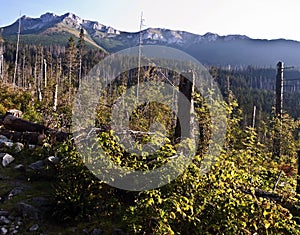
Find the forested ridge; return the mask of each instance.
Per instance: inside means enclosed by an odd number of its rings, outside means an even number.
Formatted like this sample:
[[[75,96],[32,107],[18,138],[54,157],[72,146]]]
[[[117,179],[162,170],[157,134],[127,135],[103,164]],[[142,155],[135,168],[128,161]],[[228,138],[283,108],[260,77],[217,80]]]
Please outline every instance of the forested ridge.
[[[22,184],[25,191],[15,196],[6,196],[16,185],[9,180],[0,178],[4,182],[0,187],[0,211],[7,211],[17,218],[22,217],[22,223],[18,228],[19,233],[28,234],[35,223],[39,225],[35,231],[45,234],[156,234],[300,234],[300,221],[299,196],[296,191],[298,174],[297,153],[300,149],[298,136],[300,108],[299,103],[299,88],[296,83],[290,87],[286,87],[284,95],[284,114],[282,119],[274,114],[275,97],[274,86],[276,74],[275,68],[248,67],[231,69],[207,66],[212,78],[217,82],[225,101],[219,104],[226,110],[227,126],[226,137],[220,153],[210,170],[203,174],[201,165],[206,153],[214,126],[209,115],[210,104],[206,102],[197,89],[193,94],[195,113],[201,117],[198,122],[201,132],[198,149],[192,162],[184,172],[169,184],[159,188],[140,192],[122,190],[106,184],[93,175],[85,165],[76,148],[72,136],[64,141],[57,141],[45,132],[42,141],[36,144],[35,148],[24,141],[24,149],[17,151],[15,146],[0,142],[0,151],[14,156],[15,161],[8,165],[0,167],[0,175],[12,177]],[[5,129],[5,119],[9,110],[17,109],[23,112],[22,119],[39,124],[47,128],[70,134],[72,127],[72,112],[74,97],[89,71],[106,56],[106,52],[85,47],[83,31],[77,38],[70,38],[65,46],[20,45],[17,64],[15,63],[16,47],[14,43],[1,41],[0,49],[3,55],[0,80],[0,100],[1,130]],[[141,156],[126,151],[110,127],[112,105],[127,88],[137,83],[137,69],[133,69],[118,76],[104,91],[100,99],[95,122],[97,145],[86,152],[101,148],[110,159],[117,164],[139,170],[153,170],[167,162],[173,157],[180,145],[174,137],[176,121],[170,109],[158,103],[152,102],[141,105],[129,115],[132,135],[139,144],[160,142],[164,143],[154,155],[145,153]],[[34,219],[28,213],[20,215],[20,211],[14,205],[41,196],[47,199],[48,207]],[[180,75],[166,69],[149,65],[141,68],[141,83],[150,78],[156,81],[164,81],[165,77],[158,70],[173,77],[174,85],[179,83]],[[163,140],[159,138],[150,138],[150,125],[154,120],[166,126],[167,133]],[[54,156],[58,162],[44,162],[43,167],[33,169],[32,162],[44,161],[46,156]],[[274,155],[274,139],[280,133],[281,156]],[[286,76],[295,78],[300,77],[298,70],[287,72]],[[154,96],[160,96],[159,90],[148,90]],[[11,232],[4,222],[0,226]],[[253,119],[253,106],[258,108]],[[21,171],[16,168],[20,163],[23,167]]]

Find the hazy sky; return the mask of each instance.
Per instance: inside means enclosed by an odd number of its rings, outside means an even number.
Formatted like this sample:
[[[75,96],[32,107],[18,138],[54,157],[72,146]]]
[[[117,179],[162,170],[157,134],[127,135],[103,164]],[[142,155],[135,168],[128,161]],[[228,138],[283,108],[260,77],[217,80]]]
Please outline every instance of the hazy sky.
[[[150,27],[156,27],[188,31],[193,33],[202,34],[209,32],[216,33],[220,35],[237,34],[241,34],[249,36],[253,38],[268,39],[286,38],[300,41],[300,0],[246,0],[183,0],[181,1],[175,0],[69,0],[0,0],[0,27],[8,25],[12,23],[19,17],[20,11],[22,15],[37,17],[46,12],[52,12],[60,15],[67,12],[72,12],[85,19],[95,20],[123,31],[136,32],[139,28],[140,15],[142,11],[145,19],[145,28]]]

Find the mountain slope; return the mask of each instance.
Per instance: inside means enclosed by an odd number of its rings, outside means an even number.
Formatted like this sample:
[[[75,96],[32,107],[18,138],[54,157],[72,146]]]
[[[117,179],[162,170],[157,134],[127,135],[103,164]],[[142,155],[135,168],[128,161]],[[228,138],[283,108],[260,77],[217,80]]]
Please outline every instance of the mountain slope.
[[[66,44],[70,36],[74,37],[79,38],[79,33],[81,28],[79,24],[74,24],[74,22],[80,18],[70,13],[60,16],[51,13],[47,13],[38,18],[32,18],[25,16],[21,17],[20,21],[21,23],[21,43],[38,44],[48,45],[59,44]],[[16,22],[9,26],[1,28],[3,39],[12,41],[16,40],[17,30],[18,32],[19,19]],[[90,34],[86,34],[85,37],[88,47],[102,49],[89,35]]]
[[[283,60],[286,64],[297,65],[300,60],[300,42],[282,39],[274,40],[268,40],[252,39],[246,36],[240,35],[234,35],[220,36],[216,34],[210,33],[203,35],[198,35],[183,31],[176,31],[168,29],[154,28],[150,28],[142,31],[143,45],[163,45],[173,47],[184,51],[193,56],[201,62],[206,64],[225,65],[230,64],[234,66],[248,65],[261,66],[274,66],[279,60]],[[109,52],[115,52],[130,47],[138,45],[140,32],[131,33],[120,31],[113,28],[94,21],[85,20],[71,13],[67,13],[61,16],[56,15],[52,13],[47,13],[36,19],[25,16],[21,17],[21,40],[26,43],[57,44],[65,44],[70,36],[78,37],[80,28],[84,28],[87,43],[92,47],[105,49]],[[18,20],[13,24],[1,29],[4,40],[16,40],[16,33],[18,29]]]

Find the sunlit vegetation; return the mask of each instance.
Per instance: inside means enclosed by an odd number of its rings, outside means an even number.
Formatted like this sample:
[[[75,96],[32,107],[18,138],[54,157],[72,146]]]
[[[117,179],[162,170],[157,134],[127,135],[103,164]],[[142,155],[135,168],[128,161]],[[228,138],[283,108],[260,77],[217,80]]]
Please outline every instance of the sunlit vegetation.
[[[203,173],[202,166],[213,128],[209,114],[209,106],[197,91],[193,94],[196,113],[202,118],[198,120],[201,136],[195,158],[186,170],[169,184],[159,188],[140,192],[128,191],[112,187],[97,178],[84,164],[84,159],[80,156],[72,138],[62,143],[51,143],[46,140],[36,156],[55,155],[62,159],[54,172],[47,171],[47,177],[51,179],[51,194],[53,210],[50,217],[58,224],[70,227],[79,224],[96,225],[109,233],[115,228],[120,228],[128,234],[300,234],[300,212],[296,190],[297,170],[297,152],[299,148],[298,133],[299,123],[297,119],[298,111],[291,113],[286,112],[281,122],[273,114],[273,93],[271,82],[260,81],[259,74],[267,76],[275,70],[252,68],[230,71],[220,68],[213,67],[209,69],[213,77],[218,83],[224,96],[224,103],[220,104],[226,109],[227,125],[226,140],[209,172]],[[72,124],[71,119],[74,98],[82,81],[91,68],[105,56],[105,52],[85,49],[83,35],[80,41],[70,38],[66,46],[45,46],[21,45],[16,84],[12,84],[14,60],[14,45],[8,43],[2,44],[4,49],[4,62],[0,85],[0,112],[3,116],[7,110],[14,108],[21,110],[24,114],[24,119],[37,122],[52,128],[69,131]],[[155,154],[144,153],[140,156],[133,153],[128,153],[115,134],[109,127],[111,120],[111,108],[115,101],[126,88],[136,84],[137,71],[133,70],[122,74],[102,92],[97,109],[95,127],[98,131],[93,144],[87,152],[100,148],[104,150],[105,155],[116,164],[140,170],[155,169],[167,162],[175,155],[179,144],[174,137],[176,118],[169,108],[156,102],[144,103],[128,115],[133,138],[137,141],[137,145],[148,143],[164,143]],[[149,133],[152,122],[158,122],[165,126],[167,132],[163,140],[158,137],[153,139]],[[276,130],[280,130],[282,138],[281,147],[282,156],[272,157],[273,141]],[[258,107],[255,124],[251,123],[253,104]],[[152,66],[142,68],[142,77],[148,76]],[[160,96],[160,90],[149,90],[149,94]],[[152,79],[158,81],[164,80],[162,76],[155,74]],[[289,100],[290,105],[287,109],[293,107],[294,103]],[[252,87],[247,86],[251,78]],[[178,81],[178,73],[173,78]],[[227,76],[231,77],[227,83]],[[259,87],[262,82],[264,87]]]

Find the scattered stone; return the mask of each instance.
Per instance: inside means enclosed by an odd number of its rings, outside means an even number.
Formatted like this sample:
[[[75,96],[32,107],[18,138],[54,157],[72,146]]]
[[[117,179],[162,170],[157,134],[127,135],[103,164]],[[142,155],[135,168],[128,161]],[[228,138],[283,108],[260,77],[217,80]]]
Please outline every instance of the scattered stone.
[[[95,228],[92,232],[91,235],[102,235],[103,233],[104,232],[100,229]]]
[[[8,216],[9,214],[9,212],[5,210],[0,210],[0,216]]]
[[[21,152],[24,148],[24,145],[22,143],[16,142],[15,144],[14,142],[13,148],[14,146],[14,151],[17,153]]]
[[[38,208],[40,212],[39,215],[39,217],[43,217],[49,212],[52,210],[52,204],[51,204],[49,199],[45,197],[35,197],[28,200],[28,203],[36,208]]]
[[[9,215],[8,218],[8,219],[12,221],[16,219],[15,218],[13,215]]]
[[[31,198],[30,201],[33,205],[39,208],[42,207],[49,206],[47,205],[52,204],[48,201],[50,200],[45,197],[33,197],[35,198]]]
[[[12,148],[14,144],[15,143],[10,142],[6,141],[8,142],[3,142],[1,143],[1,147],[3,147]]]
[[[123,230],[117,228],[116,227],[113,231],[112,235],[124,235],[125,234]]]
[[[82,231],[84,234],[88,234],[88,232],[89,234],[88,229],[84,228]]]
[[[44,170],[45,166],[44,162],[43,160],[39,160],[39,161],[33,163],[29,165],[29,169],[30,168],[33,170],[39,171],[40,170]]]
[[[13,157],[10,155],[6,153],[2,158],[2,165],[5,167],[9,165],[9,164],[15,160],[14,157]]]
[[[22,187],[17,187],[13,189],[9,192],[8,199],[10,199],[15,196],[23,192],[24,190],[24,188]]]
[[[4,227],[3,226],[0,230],[0,231],[2,235],[6,235],[8,232],[8,230]]]
[[[39,225],[37,224],[35,224],[31,226],[29,230],[29,231],[34,232],[32,231],[37,231],[39,229]]]
[[[28,145],[28,148],[31,150],[35,148],[37,146],[33,145]]]
[[[25,168],[23,164],[19,164],[14,167],[16,170],[22,171],[26,169]]]
[[[60,158],[53,156],[51,156],[47,158],[48,161],[54,164],[58,164],[60,162]]]
[[[11,221],[4,216],[0,216],[0,225],[6,225],[11,223]]]
[[[0,146],[2,147],[6,147],[10,149],[13,149],[16,153],[20,152],[24,149],[24,145],[22,143],[18,142],[14,143],[9,140],[7,141],[1,141],[1,138],[0,141]]]
[[[27,218],[37,220],[39,219],[39,215],[40,211],[38,209],[31,205],[23,202],[19,202],[16,207],[17,211],[21,214],[23,218]]]
[[[0,143],[7,142],[11,142],[6,136],[0,135]]]

